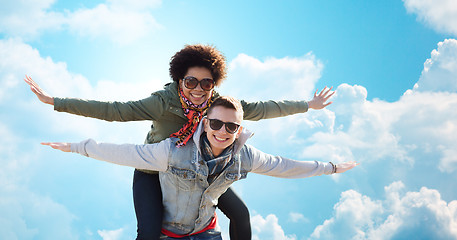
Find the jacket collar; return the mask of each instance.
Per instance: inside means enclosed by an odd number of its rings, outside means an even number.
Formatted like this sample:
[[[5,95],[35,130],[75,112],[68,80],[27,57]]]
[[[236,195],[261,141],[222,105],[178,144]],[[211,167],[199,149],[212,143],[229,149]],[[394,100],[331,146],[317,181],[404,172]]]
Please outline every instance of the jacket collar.
[[[234,154],[237,154],[241,149],[244,145],[248,139],[254,135],[254,133],[247,129],[243,127],[240,135],[234,144],[235,144],[233,151]],[[193,140],[199,152],[201,153],[200,144],[200,137],[203,132],[204,132],[203,119],[206,119],[206,115],[200,122],[198,127],[196,131],[193,136]]]

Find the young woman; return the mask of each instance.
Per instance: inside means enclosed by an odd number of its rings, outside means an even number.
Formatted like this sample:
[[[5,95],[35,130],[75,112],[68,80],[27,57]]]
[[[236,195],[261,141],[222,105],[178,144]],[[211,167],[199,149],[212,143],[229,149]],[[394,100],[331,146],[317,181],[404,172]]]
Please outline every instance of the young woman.
[[[220,95],[213,88],[220,85],[226,76],[226,63],[225,58],[218,50],[211,46],[198,44],[196,45],[187,45],[172,57],[170,63],[170,75],[173,81],[165,85],[164,89],[153,93],[147,98],[138,101],[120,102],[106,102],[68,98],[52,97],[43,91],[30,77],[26,76],[25,80],[40,101],[54,106],[54,110],[110,121],[129,121],[152,120],[152,126],[146,137],[146,143],[154,143],[159,142],[169,137],[178,137],[177,146],[184,146],[191,138],[206,110],[214,99]],[[162,202],[162,194],[157,172],[140,169],[135,169],[133,181],[133,193],[137,224],[138,239],[158,239],[161,231],[163,211]],[[312,101],[275,101],[253,102],[249,103],[241,101],[243,107],[245,120],[259,120],[306,112],[308,108],[321,109],[332,103],[327,101],[334,93],[330,93],[330,89],[325,88],[319,94],[315,93]],[[243,201],[229,188],[219,199],[218,207],[230,220],[230,239],[251,239],[251,232],[249,212]]]

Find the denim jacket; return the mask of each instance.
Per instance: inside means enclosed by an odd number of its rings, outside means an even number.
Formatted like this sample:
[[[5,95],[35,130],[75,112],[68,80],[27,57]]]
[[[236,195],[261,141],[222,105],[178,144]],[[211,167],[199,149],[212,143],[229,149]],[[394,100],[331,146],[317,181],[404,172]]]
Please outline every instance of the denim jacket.
[[[125,144],[121,145],[102,143],[98,143],[90,139],[79,143],[71,144],[71,151],[96,159],[137,168],[160,171],[159,175],[163,196],[164,211],[163,228],[177,234],[190,234],[200,231],[208,225],[214,216],[216,206],[219,198],[230,186],[235,181],[246,178],[248,172],[252,172],[267,175],[286,178],[301,178],[332,173],[332,164],[315,161],[297,161],[264,153],[245,143],[252,133],[244,128],[240,136],[235,142],[231,163],[225,168],[212,184],[208,184],[208,167],[201,154],[199,140],[203,130],[202,122],[193,137],[185,146],[179,148],[175,147],[176,138],[170,138],[158,143],[142,145]]]

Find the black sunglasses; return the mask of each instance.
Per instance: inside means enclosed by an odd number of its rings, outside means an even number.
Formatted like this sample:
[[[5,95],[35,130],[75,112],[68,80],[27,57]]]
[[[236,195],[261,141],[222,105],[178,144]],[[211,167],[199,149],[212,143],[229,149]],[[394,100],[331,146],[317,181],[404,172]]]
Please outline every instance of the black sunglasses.
[[[209,121],[209,125],[211,129],[216,131],[220,129],[221,129],[222,126],[225,125],[225,129],[228,133],[233,134],[237,131],[240,126],[239,124],[231,122],[224,122],[217,119],[208,119]]]
[[[201,88],[206,91],[209,91],[214,88],[214,80],[209,78],[205,78],[199,81],[198,79],[192,76],[187,76],[183,78],[183,79],[185,87],[189,89],[193,89],[197,87],[198,84],[200,84]]]

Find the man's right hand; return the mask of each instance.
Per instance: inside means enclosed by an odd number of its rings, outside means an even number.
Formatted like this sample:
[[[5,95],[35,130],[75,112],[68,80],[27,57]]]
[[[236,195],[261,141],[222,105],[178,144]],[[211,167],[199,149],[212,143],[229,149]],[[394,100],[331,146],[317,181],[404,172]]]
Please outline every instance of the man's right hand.
[[[26,75],[24,79],[24,80],[30,87],[32,92],[36,94],[36,95],[40,101],[47,104],[54,105],[54,98],[49,95],[44,91],[40,88],[38,84],[32,80],[32,78]]]
[[[43,142],[42,145],[47,145],[55,149],[60,150],[64,152],[71,152],[71,143],[59,142]]]

